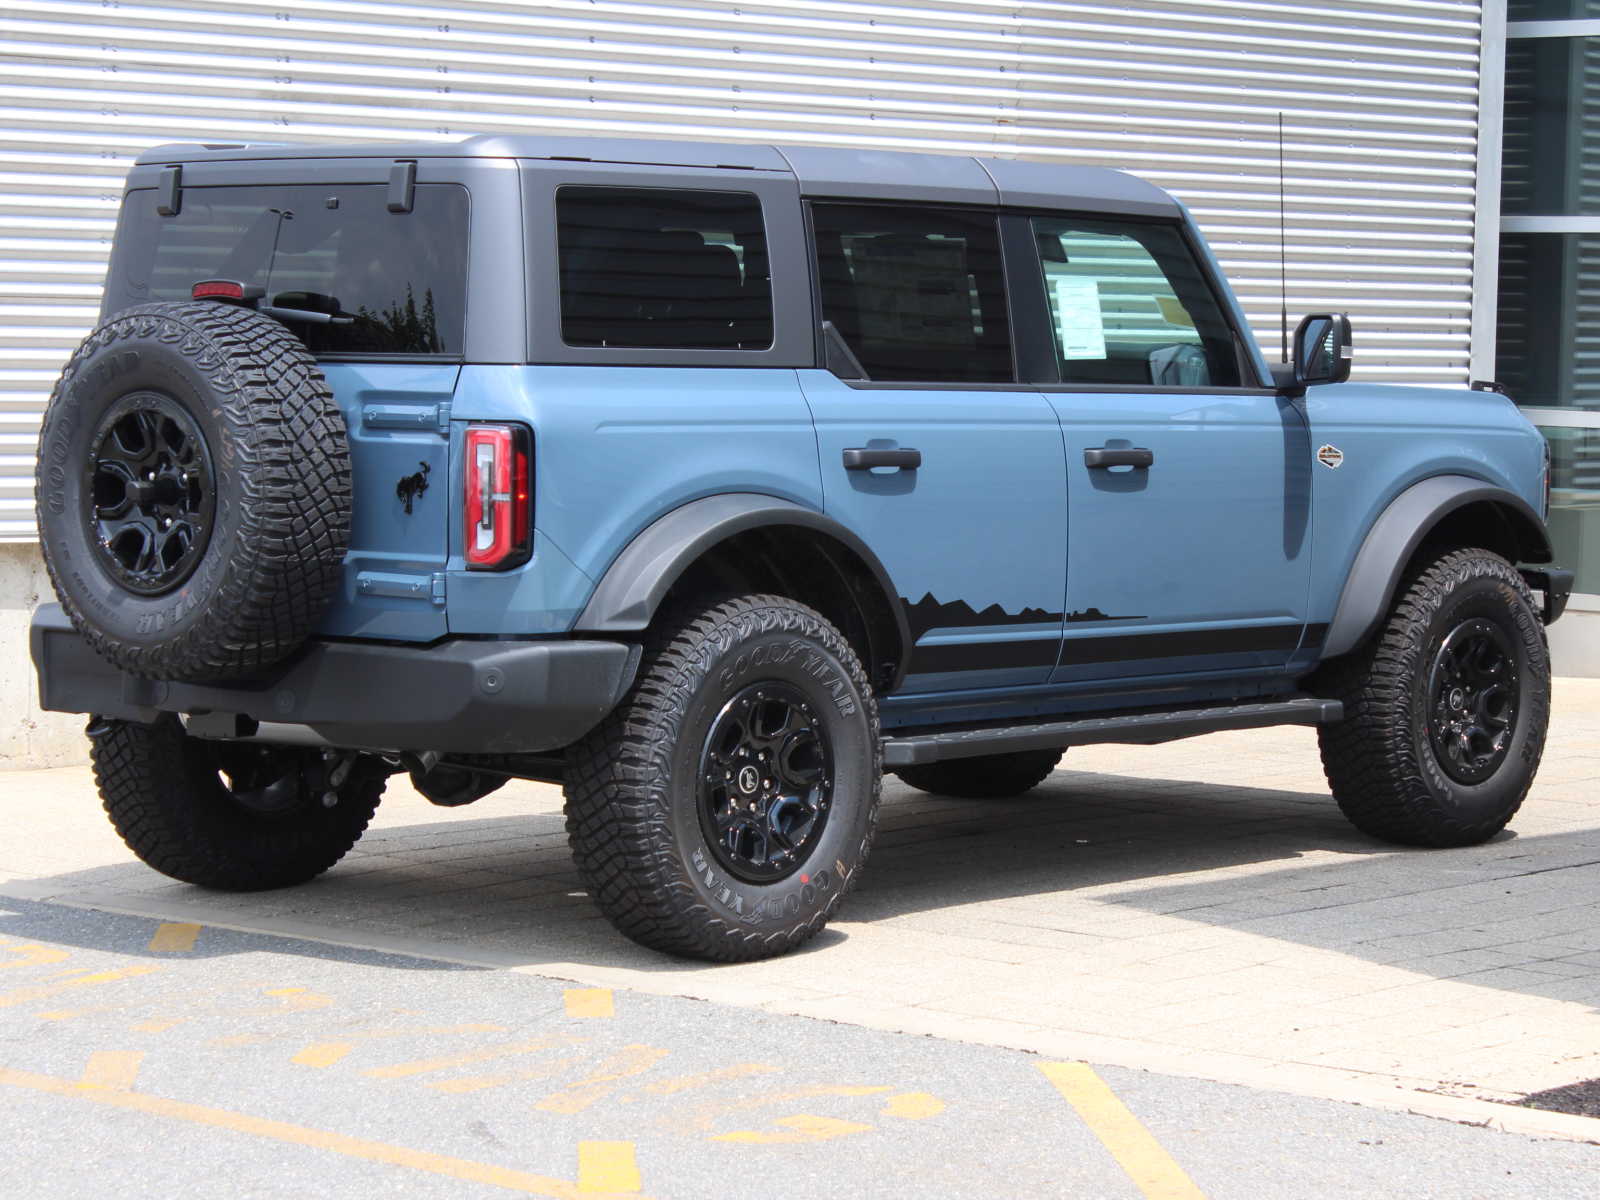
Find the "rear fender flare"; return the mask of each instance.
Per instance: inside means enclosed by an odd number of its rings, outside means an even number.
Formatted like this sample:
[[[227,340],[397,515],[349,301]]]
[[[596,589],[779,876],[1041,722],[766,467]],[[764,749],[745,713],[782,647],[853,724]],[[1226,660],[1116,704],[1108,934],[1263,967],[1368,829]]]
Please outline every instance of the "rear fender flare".
[[[875,553],[856,534],[826,515],[785,500],[762,494],[728,493],[695,500],[661,516],[634,537],[605,571],[573,628],[581,634],[635,632],[648,628],[667,593],[689,567],[715,546],[740,533],[764,527],[783,526],[813,530],[832,539],[853,553],[869,569],[895,621],[899,644],[897,656],[901,676],[912,639],[903,609],[889,574]]]

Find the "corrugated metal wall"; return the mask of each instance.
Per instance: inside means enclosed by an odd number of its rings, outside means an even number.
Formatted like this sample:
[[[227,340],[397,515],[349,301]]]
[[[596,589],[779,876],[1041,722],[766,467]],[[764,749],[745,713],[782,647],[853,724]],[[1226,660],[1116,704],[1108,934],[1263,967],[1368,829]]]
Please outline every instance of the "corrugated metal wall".
[[[480,131],[628,133],[985,153],[1126,167],[1174,190],[1196,211],[1272,355],[1277,344],[1277,112],[1285,112],[1291,237],[1290,309],[1348,308],[1357,322],[1359,375],[1409,382],[1464,381],[1469,336],[1479,10],[1473,0],[1129,0],[1119,3],[928,0],[915,4],[796,0],[562,0],[551,2],[387,3],[382,0],[5,0],[0,26],[0,538],[31,538],[31,473],[38,414],[64,356],[93,320],[121,174],[141,147],[175,138],[310,141],[461,136]]]

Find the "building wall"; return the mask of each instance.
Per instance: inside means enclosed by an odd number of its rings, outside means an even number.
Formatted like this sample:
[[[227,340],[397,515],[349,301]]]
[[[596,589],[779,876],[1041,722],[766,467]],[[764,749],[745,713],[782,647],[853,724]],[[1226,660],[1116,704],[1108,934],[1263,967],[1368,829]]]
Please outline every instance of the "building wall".
[[[35,606],[52,598],[51,588],[36,544],[0,544],[0,714],[0,768],[61,766],[83,761],[86,754],[83,716],[42,712],[38,707],[36,686],[28,648],[28,623]]]

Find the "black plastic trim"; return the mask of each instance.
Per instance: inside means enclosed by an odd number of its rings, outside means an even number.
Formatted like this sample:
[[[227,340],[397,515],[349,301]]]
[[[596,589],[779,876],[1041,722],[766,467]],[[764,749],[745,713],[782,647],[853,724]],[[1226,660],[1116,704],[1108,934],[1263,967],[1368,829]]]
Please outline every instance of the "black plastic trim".
[[[892,658],[898,668],[886,692],[897,688],[906,671],[907,649],[913,644],[899,595],[879,558],[859,537],[834,519],[786,500],[755,493],[726,493],[694,501],[665,514],[635,536],[606,570],[573,628],[576,633],[628,633],[646,630],[671,586],[703,553],[740,532],[763,527],[796,526],[822,533],[845,547],[868,567],[894,617],[898,644],[877,657],[880,662]]]
[[[1035,638],[920,644],[913,648],[908,674],[937,674],[973,670],[992,670],[1052,667],[1056,664],[1060,650],[1061,640],[1059,632],[1053,631]]]
[[[1029,724],[903,733],[882,740],[884,766],[888,769],[950,759],[1102,743],[1151,745],[1211,732],[1283,725],[1313,725],[1341,721],[1344,709],[1339,701],[1297,696],[1287,700],[1136,712]]]
[[[1347,654],[1365,640],[1388,610],[1405,568],[1424,539],[1444,517],[1468,504],[1485,501],[1501,506],[1519,522],[1518,535],[1533,539],[1520,556],[1526,562],[1547,563],[1553,558],[1548,533],[1538,514],[1521,496],[1473,477],[1451,474],[1421,480],[1396,496],[1377,518],[1359,548],[1344,584],[1324,647],[1326,658]]]
[[[313,639],[289,660],[257,679],[213,685],[158,681],[124,675],[96,655],[72,627],[58,604],[38,609],[30,630],[31,653],[38,674],[41,708],[147,722],[164,713],[213,713],[241,715],[266,724],[303,726],[331,745],[383,750],[461,753],[512,753],[550,750],[571,744],[599,723],[631,685],[639,658],[639,647],[620,641],[580,640],[510,641],[445,640],[428,646]]]
[[[1530,588],[1543,593],[1542,618],[1544,624],[1550,625],[1562,616],[1568,604],[1573,587],[1574,571],[1550,567],[1535,569],[1521,567],[1520,572]]]
[[[1115,635],[1100,637],[1067,638],[1063,644],[1061,660],[1063,666],[1258,652],[1291,653],[1302,644],[1305,627],[1299,624],[1270,625]]]

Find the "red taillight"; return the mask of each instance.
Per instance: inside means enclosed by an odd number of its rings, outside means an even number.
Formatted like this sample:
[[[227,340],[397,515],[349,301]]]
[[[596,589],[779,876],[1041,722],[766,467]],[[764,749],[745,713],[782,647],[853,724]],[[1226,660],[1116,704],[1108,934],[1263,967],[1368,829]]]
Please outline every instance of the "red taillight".
[[[209,280],[194,283],[191,294],[193,299],[220,299],[241,300],[245,299],[245,290],[243,285],[237,281],[223,280]]]
[[[531,551],[531,438],[525,428],[513,425],[473,424],[466,431],[464,469],[464,557],[469,570],[505,569],[527,561]]]

